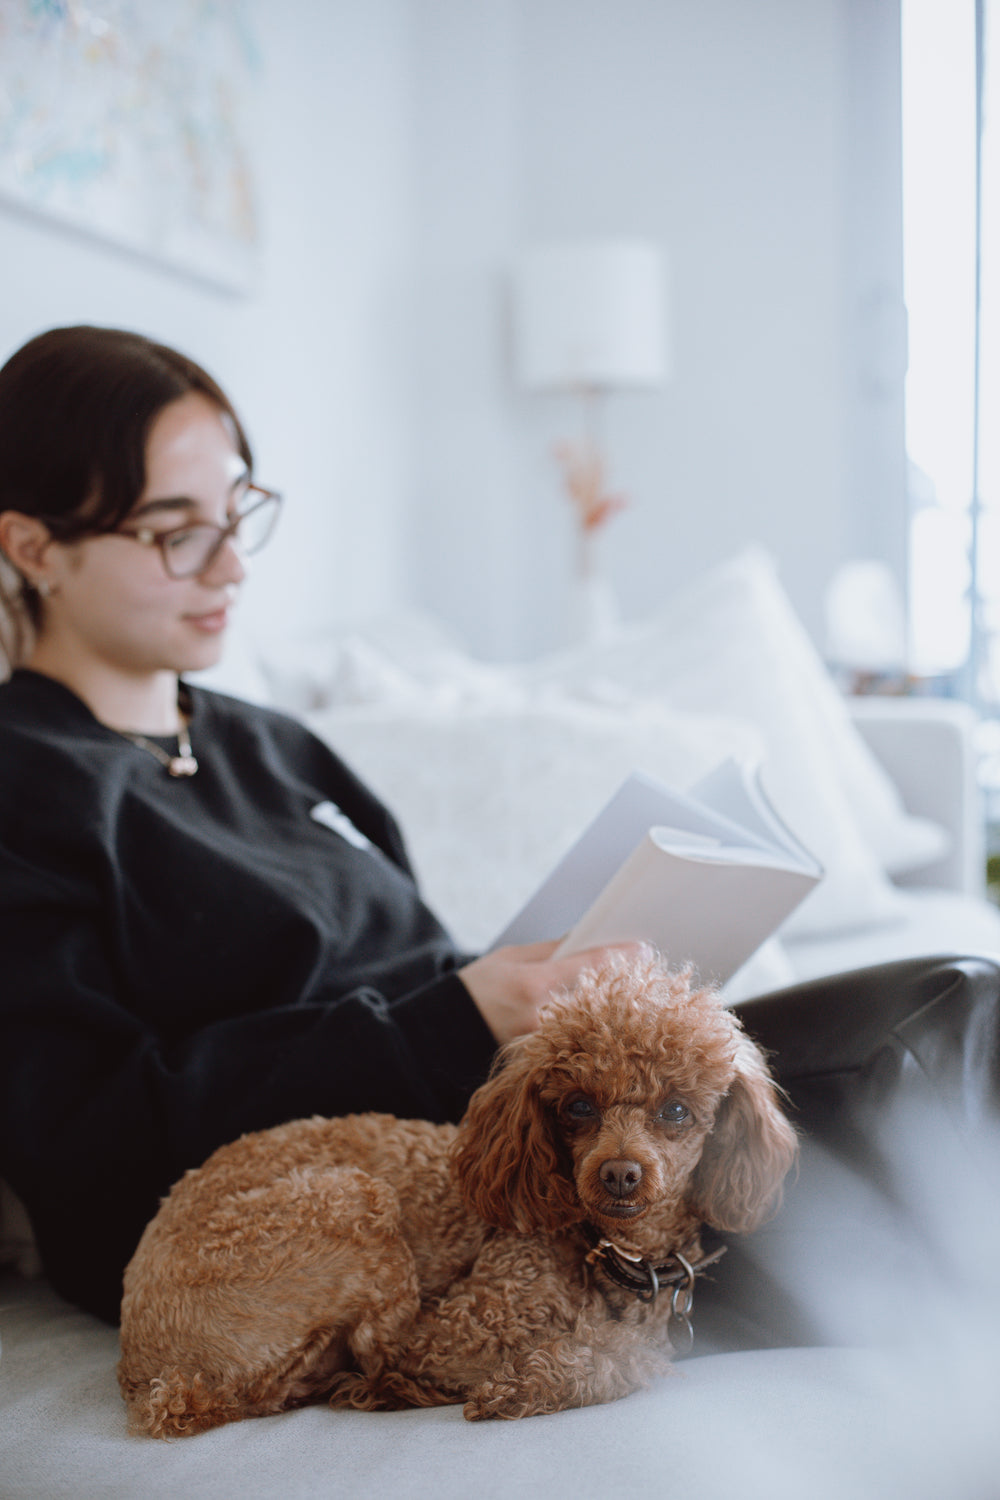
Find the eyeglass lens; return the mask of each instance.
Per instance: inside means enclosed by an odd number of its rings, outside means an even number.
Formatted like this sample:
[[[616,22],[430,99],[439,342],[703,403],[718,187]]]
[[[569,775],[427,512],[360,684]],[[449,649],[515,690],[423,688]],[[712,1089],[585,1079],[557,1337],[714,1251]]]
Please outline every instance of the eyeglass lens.
[[[168,570],[175,577],[192,576],[204,570],[211,562],[227,534],[234,540],[243,554],[248,556],[260,550],[269,539],[277,519],[280,502],[278,496],[267,496],[248,508],[230,532],[211,525],[193,525],[164,539],[162,550]]]

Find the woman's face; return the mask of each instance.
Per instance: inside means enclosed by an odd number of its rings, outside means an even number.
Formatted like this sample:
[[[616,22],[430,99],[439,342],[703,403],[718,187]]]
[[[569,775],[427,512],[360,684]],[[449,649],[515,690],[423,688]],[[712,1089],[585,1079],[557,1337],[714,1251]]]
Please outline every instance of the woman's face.
[[[234,597],[246,571],[230,539],[202,574],[179,580],[167,575],[159,548],[142,544],[125,534],[89,536],[70,544],[52,544],[48,576],[52,589],[45,602],[44,635],[103,665],[135,676],[163,670],[178,672],[208,667],[219,659]],[[224,525],[238,512],[249,476],[236,447],[231,421],[206,396],[191,392],[164,407],[153,423],[146,446],[146,486],[122,530],[148,529],[163,532],[196,522]]]

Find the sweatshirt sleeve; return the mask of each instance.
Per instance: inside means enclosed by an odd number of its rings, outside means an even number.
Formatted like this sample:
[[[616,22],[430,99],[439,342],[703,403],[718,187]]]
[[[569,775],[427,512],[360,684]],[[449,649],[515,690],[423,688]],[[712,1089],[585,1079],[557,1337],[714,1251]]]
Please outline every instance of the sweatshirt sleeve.
[[[29,1208],[46,1272],[62,1295],[110,1320],[117,1320],[123,1270],[160,1198],[177,1178],[229,1139],[293,1118],[374,1110],[435,1120],[456,1119],[490,1065],[496,1044],[457,974],[452,971],[392,1001],[373,988],[357,987],[344,994],[315,994],[302,1003],[239,1014],[179,1035],[156,1031],[120,1001],[112,962],[102,946],[98,914],[82,909],[76,887],[8,859],[0,988],[0,1169]]]

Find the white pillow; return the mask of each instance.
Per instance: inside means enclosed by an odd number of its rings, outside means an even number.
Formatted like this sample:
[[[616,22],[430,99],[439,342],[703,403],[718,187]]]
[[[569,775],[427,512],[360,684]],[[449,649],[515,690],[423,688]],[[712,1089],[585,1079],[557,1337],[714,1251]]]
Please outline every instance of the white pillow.
[[[353,633],[343,637],[320,635],[298,641],[280,653],[270,652],[261,664],[277,706],[291,713],[303,713],[333,705],[352,705],[368,703],[407,703],[419,694],[419,685],[360,635]]]
[[[760,757],[760,739],[750,727],[715,716],[678,713],[655,701],[634,699],[608,706],[548,691],[518,701],[388,704],[329,710],[307,716],[308,725],[342,755],[392,810],[402,826],[424,895],[462,947],[475,952],[488,946],[630,772],[640,769],[684,789],[729,755]]]
[[[861,739],[838,692],[781,587],[771,558],[755,547],[716,568],[678,593],[653,620],[627,631],[615,642],[554,657],[534,669],[535,681],[576,685],[607,678],[623,690],[658,695],[675,710],[691,713],[713,712],[755,725],[766,747],[761,776],[778,812],[824,866],[826,877],[781,929],[785,937],[813,935],[887,924],[902,919],[901,899],[885,875],[886,866],[927,854],[925,823],[909,819],[892,784]]]
[[[414,609],[312,632],[264,649],[261,664],[277,706],[293,713],[305,713],[333,706],[405,702],[428,694],[449,701],[470,695],[493,694],[508,675],[504,669],[476,662],[463,652],[436,619]]]

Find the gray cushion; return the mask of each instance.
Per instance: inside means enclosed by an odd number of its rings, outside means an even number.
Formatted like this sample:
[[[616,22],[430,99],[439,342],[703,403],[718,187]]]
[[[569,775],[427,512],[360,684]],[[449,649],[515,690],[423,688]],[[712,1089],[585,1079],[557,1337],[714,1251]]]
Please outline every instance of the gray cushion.
[[[672,1377],[617,1404],[514,1423],[467,1424],[457,1407],[386,1414],[332,1412],[323,1406],[232,1425],[193,1438],[164,1442],[128,1435],[115,1377],[117,1332],[63,1303],[42,1283],[6,1276],[0,1282],[0,1493],[8,1500],[80,1500],[196,1500],[237,1495],[242,1500],[340,1500],[461,1500],[540,1496],[548,1500],[607,1500],[619,1496],[789,1500],[882,1500],[890,1494],[953,1500],[982,1500],[1000,1467],[1000,1442],[995,1435],[995,1383],[970,1366],[942,1371],[938,1350],[924,1349],[924,1360],[845,1349],[802,1348],[713,1355],[685,1361]]]

